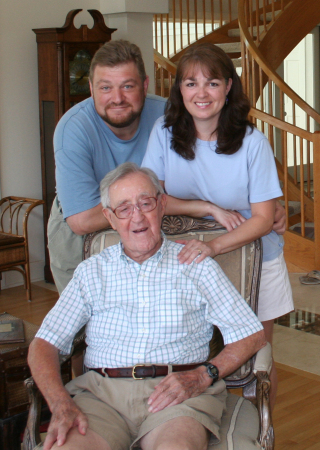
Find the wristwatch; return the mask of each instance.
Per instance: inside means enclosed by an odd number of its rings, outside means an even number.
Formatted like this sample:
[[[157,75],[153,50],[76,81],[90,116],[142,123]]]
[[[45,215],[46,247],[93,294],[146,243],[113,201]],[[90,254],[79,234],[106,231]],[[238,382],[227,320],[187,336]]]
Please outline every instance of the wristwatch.
[[[203,365],[207,367],[207,372],[212,381],[211,385],[218,381],[219,377],[219,372],[218,368],[214,365],[208,362],[204,362],[200,365]]]

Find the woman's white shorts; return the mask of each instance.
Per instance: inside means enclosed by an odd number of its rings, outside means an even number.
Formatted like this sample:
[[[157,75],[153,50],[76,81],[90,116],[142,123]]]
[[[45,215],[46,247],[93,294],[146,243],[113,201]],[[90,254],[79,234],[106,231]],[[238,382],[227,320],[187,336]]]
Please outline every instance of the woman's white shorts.
[[[260,321],[268,321],[279,317],[293,310],[294,308],[291,286],[290,283],[287,269],[283,254],[282,252],[276,259],[262,263],[262,268],[258,308],[258,317]]]

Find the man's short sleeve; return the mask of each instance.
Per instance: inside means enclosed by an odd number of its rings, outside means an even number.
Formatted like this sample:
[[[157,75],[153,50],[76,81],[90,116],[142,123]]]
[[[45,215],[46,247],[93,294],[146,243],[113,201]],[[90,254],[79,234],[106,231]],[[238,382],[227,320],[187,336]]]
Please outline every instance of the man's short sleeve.
[[[207,300],[206,317],[207,321],[219,327],[226,345],[247,337],[263,329],[262,325],[252,310],[233,285],[220,267],[218,263],[210,258],[206,258],[203,265],[203,271],[199,288],[204,296]]]
[[[264,135],[257,130],[254,130],[254,133],[248,138],[248,160],[249,182],[249,199],[250,203],[258,203],[282,196],[282,192],[280,186],[275,161],[274,155],[268,140]]]
[[[45,340],[59,349],[62,353],[66,354],[70,353],[74,337],[79,330],[87,323],[90,318],[90,309],[86,301],[86,292],[83,273],[80,264],[72,279],[62,293],[59,299],[53,308],[49,312],[44,319],[41,326],[36,335],[36,336]]]

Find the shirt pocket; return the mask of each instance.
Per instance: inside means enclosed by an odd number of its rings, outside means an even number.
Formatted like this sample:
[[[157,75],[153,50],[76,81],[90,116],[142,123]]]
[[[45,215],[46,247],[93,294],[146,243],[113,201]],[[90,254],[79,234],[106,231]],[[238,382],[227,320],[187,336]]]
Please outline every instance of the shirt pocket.
[[[203,304],[201,296],[197,290],[172,289],[168,290],[164,290],[156,295],[154,306],[154,315],[156,327],[159,333],[165,333],[170,334],[174,333],[181,336],[189,333],[200,325],[205,320],[205,304]]]

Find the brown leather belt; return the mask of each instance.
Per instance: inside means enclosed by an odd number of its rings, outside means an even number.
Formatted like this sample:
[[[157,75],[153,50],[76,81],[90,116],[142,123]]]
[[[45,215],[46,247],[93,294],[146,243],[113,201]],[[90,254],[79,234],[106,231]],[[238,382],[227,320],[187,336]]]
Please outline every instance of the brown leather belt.
[[[89,370],[93,370],[103,376],[107,375],[111,378],[132,378],[140,380],[149,377],[153,378],[161,376],[164,376],[168,374],[168,366],[164,365],[151,365],[137,364],[133,367],[117,368],[92,368]],[[198,363],[196,364],[172,365],[172,372],[176,372],[192,370],[202,365]]]

